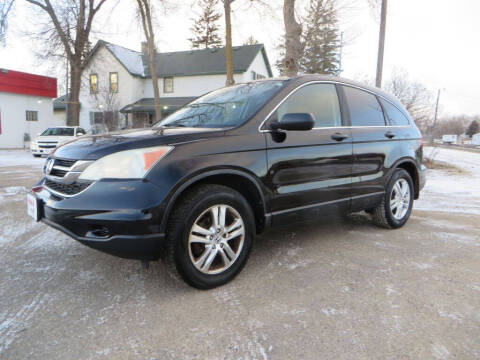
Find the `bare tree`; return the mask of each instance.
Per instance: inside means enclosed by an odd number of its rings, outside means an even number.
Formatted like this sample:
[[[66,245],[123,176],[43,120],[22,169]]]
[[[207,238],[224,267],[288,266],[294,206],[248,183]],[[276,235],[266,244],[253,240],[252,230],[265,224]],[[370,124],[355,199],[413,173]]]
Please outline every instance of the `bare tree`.
[[[6,44],[6,36],[8,21],[7,23],[8,16],[12,8],[13,4],[15,0],[0,0],[0,44],[3,46],[7,45]]]
[[[147,54],[149,67],[154,93],[154,100],[155,122],[161,120],[160,95],[156,62],[156,53],[155,36],[152,23],[152,6],[150,0],[137,0],[138,9],[146,41]]]
[[[48,15],[49,21],[39,35],[45,40],[45,44],[48,49],[47,55],[56,56],[60,56],[59,51],[64,54],[68,60],[70,68],[70,87],[68,104],[67,125],[79,125],[79,120],[80,106],[79,99],[82,71],[85,66],[90,47],[89,37],[91,32],[94,18],[106,0],[79,0],[75,1],[33,0],[25,0],[40,9],[42,13]]]
[[[298,63],[301,55],[301,41],[302,27],[297,21],[295,15],[295,0],[284,0],[283,14],[285,29],[285,55],[284,74],[287,76],[292,77],[297,75],[299,67]]]
[[[225,36],[226,66],[226,86],[230,86],[234,84],[233,63],[232,37],[231,12],[231,4],[236,0],[222,0],[224,5],[225,25],[225,32],[226,38]]]
[[[421,130],[425,132],[429,129],[429,126],[433,117],[434,106],[433,95],[431,91],[426,88],[422,83],[410,80],[407,72],[403,70],[395,70],[392,74],[389,80],[385,85],[385,90],[398,98],[406,108]]]

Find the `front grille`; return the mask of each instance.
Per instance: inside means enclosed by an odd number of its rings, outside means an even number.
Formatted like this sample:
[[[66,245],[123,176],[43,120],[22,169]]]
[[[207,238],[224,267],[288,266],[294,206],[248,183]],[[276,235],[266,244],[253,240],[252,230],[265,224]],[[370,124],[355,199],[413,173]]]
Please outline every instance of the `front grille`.
[[[88,181],[77,181],[71,184],[66,184],[50,180],[51,179],[46,179],[45,183],[46,187],[58,193],[71,196],[77,194],[82,191],[86,189],[92,182]]]
[[[57,144],[39,144],[39,148],[46,149],[52,149],[57,147]]]
[[[67,171],[59,169],[53,168],[49,175],[59,177],[64,177],[67,172]]]
[[[69,168],[73,166],[77,160],[61,159],[55,159],[55,161],[54,166],[58,166],[67,167]]]

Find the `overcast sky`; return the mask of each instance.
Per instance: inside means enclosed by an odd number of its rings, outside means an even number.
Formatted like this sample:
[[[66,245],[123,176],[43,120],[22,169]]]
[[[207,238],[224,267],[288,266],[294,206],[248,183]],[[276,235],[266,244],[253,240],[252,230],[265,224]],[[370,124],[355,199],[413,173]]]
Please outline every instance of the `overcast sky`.
[[[384,80],[396,69],[402,69],[408,72],[410,79],[422,82],[434,93],[441,87],[441,110],[443,115],[480,114],[480,91],[478,85],[480,78],[480,28],[478,24],[480,13],[480,0],[389,0],[384,70]],[[355,79],[374,78],[375,74],[379,25],[374,13],[369,7],[367,0],[341,1],[340,20],[346,43],[344,50],[342,76]],[[266,45],[271,64],[275,64],[277,57],[276,47],[283,32],[281,0],[271,0],[271,9],[249,8],[250,1],[238,0],[234,3],[233,30],[234,45],[240,45],[251,35]],[[35,45],[22,32],[26,30],[26,23],[29,30],[35,29],[37,17],[32,15],[31,7],[22,0],[17,0],[13,15],[10,20],[7,46],[0,49],[0,68],[4,68],[53,76],[57,75],[53,67],[39,61],[34,55]],[[134,15],[133,1],[121,0],[114,9],[106,7],[98,19],[95,39],[99,38],[134,49],[139,51],[142,34]],[[171,1],[172,7],[167,12],[159,11],[157,41],[160,51],[172,51],[189,49],[191,18],[196,16],[190,5],[192,1]],[[308,0],[297,0],[299,14],[305,9]]]

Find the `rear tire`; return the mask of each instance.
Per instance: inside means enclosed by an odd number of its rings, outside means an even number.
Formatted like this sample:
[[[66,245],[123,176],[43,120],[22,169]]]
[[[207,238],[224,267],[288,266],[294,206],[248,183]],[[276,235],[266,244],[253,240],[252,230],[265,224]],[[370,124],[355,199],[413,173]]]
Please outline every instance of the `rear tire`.
[[[247,261],[253,242],[255,231],[255,222],[253,213],[247,201],[240,193],[226,186],[207,184],[195,187],[184,195],[176,206],[170,219],[167,232],[166,259],[169,270],[178,273],[185,282],[194,287],[201,289],[210,289],[224,284],[230,281],[240,272]]]
[[[408,172],[403,169],[396,169],[389,182],[384,196],[380,205],[374,209],[372,213],[375,223],[381,227],[393,229],[402,227],[408,220],[410,216],[414,199],[414,187],[413,182]]]

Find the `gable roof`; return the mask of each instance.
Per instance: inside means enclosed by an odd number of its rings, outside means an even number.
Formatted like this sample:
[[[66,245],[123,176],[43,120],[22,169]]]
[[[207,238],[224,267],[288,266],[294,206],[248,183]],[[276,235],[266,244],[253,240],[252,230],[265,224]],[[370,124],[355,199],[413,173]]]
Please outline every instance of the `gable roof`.
[[[218,48],[161,53],[156,54],[156,60],[157,72],[159,77],[172,76],[207,75],[222,74],[226,74],[226,68],[225,47]],[[147,56],[139,52],[101,40],[99,40],[93,49],[89,57],[91,58],[101,45],[105,46],[130,74],[141,77],[148,78],[150,75]],[[246,72],[259,52],[261,52],[267,68],[268,76],[273,76],[268,58],[263,44],[256,44],[233,47],[234,69],[234,73]]]

